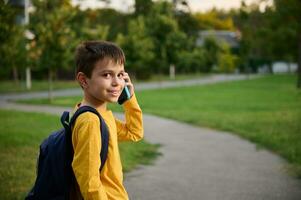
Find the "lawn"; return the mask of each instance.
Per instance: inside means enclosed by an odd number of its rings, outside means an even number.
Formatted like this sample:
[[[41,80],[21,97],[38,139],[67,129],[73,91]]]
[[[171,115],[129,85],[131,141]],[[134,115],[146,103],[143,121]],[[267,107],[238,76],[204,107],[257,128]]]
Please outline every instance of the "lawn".
[[[0,84],[0,94],[3,93],[11,93],[24,92],[28,92],[24,81],[20,81],[20,82],[17,86],[14,82],[10,81],[1,81]],[[78,88],[78,83],[75,81],[54,81],[53,85],[53,89],[59,89],[74,88]],[[38,81],[34,80],[33,82],[32,80],[32,89],[29,91],[43,91],[48,90],[49,86],[47,81]]]
[[[19,84],[14,83],[16,82],[10,81],[0,81],[0,94],[7,93],[29,92],[32,91],[44,91],[49,89],[48,81],[40,80],[33,80],[32,82],[32,86],[31,90],[27,90],[25,81],[20,81]],[[75,88],[79,88],[79,87],[78,83],[74,80],[64,81],[59,80],[55,80],[53,83],[53,89],[55,90],[62,89]],[[178,74],[180,75],[176,75],[175,79],[171,81],[174,81],[192,79],[203,78],[201,77],[211,76],[207,74]],[[163,81],[168,81],[172,80],[168,77],[170,76],[162,75],[153,75],[149,80],[145,81],[133,80],[135,82],[144,82]]]
[[[168,89],[153,91],[144,91],[138,94],[143,111],[154,114],[202,126],[229,131],[235,133],[256,143],[260,147],[265,147],[279,154],[285,158],[291,163],[297,174],[301,178],[301,90],[297,90],[295,86],[296,80],[296,76],[283,75],[285,76],[269,76],[258,79],[215,84],[215,85],[202,86]]]
[[[260,147],[263,147],[277,153],[289,161],[292,165],[290,166],[299,178],[301,177],[301,90],[296,89],[296,75],[273,75],[251,80],[236,81],[211,85],[165,89],[137,92],[137,96],[143,111],[145,112],[193,124],[232,132],[255,143]],[[81,99],[80,97],[69,97],[67,98],[58,98],[52,103],[58,105],[73,105]],[[36,103],[47,103],[47,100],[37,100]]]
[[[44,138],[51,132],[61,127],[59,120],[59,117],[51,115],[34,113],[30,113],[11,111],[0,110],[0,122],[1,120],[0,132],[0,200],[23,199],[27,192],[33,184],[35,179],[36,159],[38,155],[39,145]],[[121,143],[120,148],[124,171],[129,171],[139,164],[150,164],[158,154],[157,152],[158,146],[142,141],[138,143]]]

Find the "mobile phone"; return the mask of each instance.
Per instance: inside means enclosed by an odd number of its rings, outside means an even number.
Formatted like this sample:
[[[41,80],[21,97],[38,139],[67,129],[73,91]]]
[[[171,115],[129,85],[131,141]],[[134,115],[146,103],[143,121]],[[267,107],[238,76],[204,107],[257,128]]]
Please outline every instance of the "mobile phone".
[[[121,105],[122,104],[129,99],[130,99],[131,95],[130,97],[130,93],[129,90],[127,86],[126,85],[123,89],[121,94],[118,99],[118,103]]]

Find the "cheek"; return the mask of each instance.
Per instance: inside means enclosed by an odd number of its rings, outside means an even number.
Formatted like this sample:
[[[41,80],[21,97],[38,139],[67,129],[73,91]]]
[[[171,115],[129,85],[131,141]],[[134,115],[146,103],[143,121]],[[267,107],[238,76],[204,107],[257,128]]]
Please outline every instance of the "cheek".
[[[89,85],[90,85],[90,90],[92,90],[94,92],[98,92],[107,86],[106,85],[104,82],[103,82],[99,80],[94,80],[92,81],[91,81]]]
[[[123,88],[125,85],[125,81],[122,77],[120,80],[119,78],[119,86],[120,84]]]

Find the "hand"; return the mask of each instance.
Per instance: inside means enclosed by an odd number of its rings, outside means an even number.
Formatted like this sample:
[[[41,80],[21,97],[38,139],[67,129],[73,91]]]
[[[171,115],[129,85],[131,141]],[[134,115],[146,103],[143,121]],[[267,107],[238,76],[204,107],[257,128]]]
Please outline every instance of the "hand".
[[[128,88],[130,92],[130,96],[132,97],[134,93],[134,87],[128,74],[129,73],[124,72],[123,75],[123,79],[125,80],[125,84]]]

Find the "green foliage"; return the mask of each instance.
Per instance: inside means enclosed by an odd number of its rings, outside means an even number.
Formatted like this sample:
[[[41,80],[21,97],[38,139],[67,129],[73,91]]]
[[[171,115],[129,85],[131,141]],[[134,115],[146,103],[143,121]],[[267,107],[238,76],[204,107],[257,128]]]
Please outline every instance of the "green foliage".
[[[152,39],[154,44],[155,54],[155,59],[153,62],[153,66],[154,72],[159,73],[167,73],[169,70],[169,64],[176,64],[177,60],[177,56],[178,52],[187,49],[189,45],[189,41],[187,38],[186,34],[179,29],[177,22],[173,16],[173,8],[171,4],[167,2],[156,2],[153,6],[149,16],[147,16],[146,21],[147,32]]]
[[[212,30],[210,29],[219,30],[235,30],[234,24],[232,18],[229,16],[219,16],[222,14],[217,11],[217,10],[214,9],[205,13],[196,13],[195,12],[194,17],[198,23],[198,28],[201,30]]]
[[[221,51],[221,47],[220,46],[217,42],[215,38],[211,37],[209,37],[205,39],[204,45],[206,61],[207,61],[206,65],[205,72],[208,72],[212,70],[212,67],[216,66],[218,63],[217,64],[219,52]]]
[[[49,72],[61,68],[67,68],[71,66],[69,65],[72,61],[72,56],[76,41],[74,37],[74,33],[71,29],[68,23],[74,14],[71,6],[69,0],[61,1],[40,1],[36,0],[32,2],[37,10],[32,14],[31,19],[32,17],[31,29],[36,36],[35,40],[36,44],[32,50],[38,53],[36,62],[38,67],[42,68],[46,68]]]
[[[282,35],[281,42],[285,41],[286,45],[288,45],[286,50],[289,50],[290,53],[295,52],[293,49],[297,49],[298,48],[298,44],[297,42],[300,36],[301,32],[301,26],[300,22],[301,16],[301,2],[298,0],[275,0],[275,12],[273,16],[275,18],[273,26],[277,26],[276,29],[279,33],[283,33]],[[284,56],[287,53],[283,51]],[[296,52],[295,54],[292,55],[296,55]]]
[[[75,16],[70,19],[70,25],[71,29],[75,32],[75,38],[80,41],[89,40],[106,40],[110,34],[108,33],[111,33],[110,29],[112,25],[107,22],[111,21],[116,20],[113,16],[116,14],[111,9],[95,10],[87,9],[89,10],[83,10],[83,11],[78,8],[73,8],[74,10],[74,15]],[[104,18],[105,20],[102,19]]]
[[[175,15],[175,19],[176,19],[179,26],[180,30],[186,33],[186,35],[195,41],[196,37],[197,38],[199,30],[199,25],[197,20],[192,13],[186,12],[177,12]]]
[[[301,49],[299,40],[301,31],[301,26],[299,22],[301,18],[300,16],[301,10],[301,4],[299,0],[291,0],[287,1],[281,0],[275,0],[274,5],[266,7],[263,12],[259,7],[267,1],[262,1],[256,4],[247,5],[243,3],[239,11],[233,14],[234,21],[238,29],[242,32],[242,36],[240,52],[240,57],[244,66],[253,65],[252,67],[256,69],[258,65],[269,64],[274,61],[283,60],[289,62],[296,62],[298,59],[298,49]]]
[[[278,54],[286,59],[284,60],[293,61],[297,61],[298,65],[298,74],[297,87],[301,90],[301,22],[300,24],[301,18],[301,0],[286,0],[288,1],[280,0],[274,0],[276,10],[274,18],[279,23],[273,23],[279,25],[274,31],[278,33],[276,38],[278,39],[279,43],[275,46],[281,48],[286,47]]]
[[[128,28],[128,32],[125,36],[121,34],[117,37],[117,42],[124,50],[126,57],[127,62],[126,67],[130,72],[132,72],[135,77],[141,79],[149,79],[151,72],[151,62],[154,58],[154,54],[153,51],[154,47],[151,39],[147,36],[144,17],[140,16],[138,18],[129,22]]]
[[[177,68],[177,72],[182,73],[186,73],[191,72],[195,73],[204,72],[208,72],[207,66],[207,62],[206,53],[204,49],[200,48],[196,48],[191,51],[192,52],[187,51],[179,52],[178,55]]]
[[[217,70],[220,72],[231,73],[235,72],[234,71],[237,67],[238,61],[239,59],[237,55],[232,54],[230,48],[227,43],[223,43],[221,44],[220,45],[221,50],[218,54],[217,59]]]
[[[16,13],[17,15],[17,10],[9,5],[4,3],[2,0],[0,2],[0,42],[1,40],[0,49],[0,56],[1,54],[0,64],[1,70],[0,75],[0,79],[5,77],[7,79],[10,72],[14,69],[15,73],[20,70],[25,68],[27,61],[26,57],[27,53],[25,48],[26,44],[26,39],[24,35],[25,28],[23,26],[15,24]],[[18,74],[15,74],[15,81],[19,80]]]
[[[228,52],[224,53],[219,54],[218,59],[218,71],[220,72],[233,73],[236,68],[237,64],[238,57]]]
[[[113,9],[106,8],[102,9],[92,9],[82,10],[78,7],[73,7],[69,0],[57,1],[48,1],[33,0],[32,2],[35,8],[30,14],[30,23],[29,28],[35,34],[35,39],[27,44],[28,49],[27,54],[21,54],[28,58],[29,64],[34,70],[39,77],[47,78],[43,75],[48,73],[49,80],[55,78],[57,72],[66,71],[73,73],[73,53],[77,44],[84,40],[109,40],[116,41],[124,49],[127,59],[127,69],[131,72],[139,79],[148,79],[152,73],[163,74],[168,74],[170,65],[176,65],[176,71],[190,72],[201,71],[207,72],[211,70],[211,67],[217,63],[217,53],[210,47],[203,50],[196,48],[195,44],[198,28],[198,18],[188,12],[177,10],[176,4],[182,2],[174,2],[160,1],[154,2],[147,0],[139,0],[135,1],[136,12],[132,14],[119,12]],[[213,11],[207,15],[216,21],[231,23],[219,13]],[[16,44],[22,44],[15,34],[13,37]],[[17,61],[17,59],[7,59]],[[16,63],[15,66],[21,66]],[[22,50],[19,46],[18,50]],[[24,60],[19,56],[20,60]]]
[[[234,16],[235,21],[236,25],[242,32],[242,37],[240,51],[239,53],[242,60],[245,64],[244,68],[245,67],[250,66],[256,69],[259,65],[264,64],[268,64],[274,60],[282,59],[278,56],[273,53],[274,49],[276,50],[274,46],[280,42],[276,42],[273,31],[274,28],[269,27],[273,18],[272,14],[274,10],[267,8],[263,14],[259,9],[259,5],[254,4],[247,6],[243,3],[236,17]],[[279,48],[277,51],[281,51]],[[262,60],[264,62],[258,62]]]
[[[96,27],[92,28],[83,27],[81,30],[82,32],[83,40],[95,40],[95,38],[99,39],[100,40],[106,40],[106,39],[108,35],[109,30],[109,26],[107,26],[97,25]]]
[[[90,24],[91,23],[99,24],[103,26],[109,27],[109,32],[106,39],[110,40],[111,41],[115,41],[117,37],[118,34],[125,34],[127,29],[128,25],[129,22],[132,18],[131,14],[122,13],[117,11],[113,9],[108,8],[105,8],[97,10],[94,11],[98,14],[97,15],[95,22],[92,23],[90,20]]]
[[[135,0],[135,14],[136,16],[143,15],[147,15],[151,9],[151,8],[153,4],[152,0]]]

